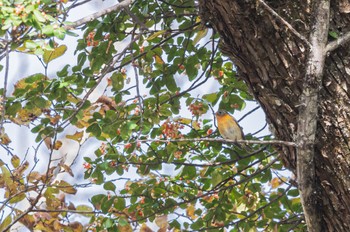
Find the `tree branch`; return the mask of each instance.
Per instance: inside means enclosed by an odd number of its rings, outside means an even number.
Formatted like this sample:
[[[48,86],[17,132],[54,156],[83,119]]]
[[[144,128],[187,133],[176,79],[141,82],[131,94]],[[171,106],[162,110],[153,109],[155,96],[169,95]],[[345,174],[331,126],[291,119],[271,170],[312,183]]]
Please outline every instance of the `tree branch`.
[[[148,139],[136,140],[139,142],[159,142],[163,143],[176,142],[199,142],[203,141],[214,142],[228,143],[249,144],[271,144],[288,146],[297,147],[296,143],[292,142],[276,140],[263,141],[259,140],[236,140],[238,141],[225,139],[217,138],[191,138],[189,139],[185,138],[183,139],[168,139],[170,140],[162,139]]]
[[[338,38],[334,41],[331,42],[327,44],[325,51],[326,53],[329,52],[330,52],[336,49],[346,43],[350,41],[350,31],[348,32],[342,36]]]
[[[301,40],[309,47],[311,47],[309,40],[302,35],[289,23],[284,19],[275,11],[268,5],[266,4],[264,0],[258,0],[258,3],[262,5],[271,15],[275,17],[283,24],[296,36]]]
[[[323,0],[314,2],[312,13],[314,24],[311,29],[310,38],[311,47],[310,48],[306,68],[306,74],[303,81],[304,88],[300,98],[300,102],[297,137],[297,142],[298,146],[297,153],[297,172],[298,184],[307,227],[309,232],[317,232],[324,231],[322,218],[319,206],[318,187],[315,169],[315,142],[317,126],[319,92],[322,87],[323,70],[325,64],[326,54],[325,50],[328,37],[330,8],[329,0]]]
[[[0,100],[1,122],[0,120],[0,134],[1,136],[5,136],[4,121],[5,123],[5,112],[7,88],[8,83],[9,69],[10,63],[9,52],[10,54],[9,44],[6,44],[4,50],[5,48],[5,54],[6,58],[5,63],[5,71],[4,82],[3,93]],[[5,37],[6,41],[8,39],[8,35],[6,33]]]
[[[103,16],[112,12],[117,11],[128,6],[132,3],[132,0],[124,0],[124,1],[105,9],[97,12],[85,17],[78,20],[69,25],[64,26],[64,29],[69,30],[73,29],[91,21]]]

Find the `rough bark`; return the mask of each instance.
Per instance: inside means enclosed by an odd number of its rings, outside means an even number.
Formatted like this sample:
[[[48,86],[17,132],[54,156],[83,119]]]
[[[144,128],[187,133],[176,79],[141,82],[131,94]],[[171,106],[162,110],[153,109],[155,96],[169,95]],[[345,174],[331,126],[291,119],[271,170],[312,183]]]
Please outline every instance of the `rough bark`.
[[[333,46],[325,59],[325,67],[322,74],[323,78],[314,86],[307,82],[308,78],[307,68],[310,55],[309,45],[304,38],[310,38],[314,30],[313,26],[315,19],[310,1],[299,0],[293,1],[265,1],[268,5],[292,26],[302,37],[289,29],[287,24],[283,22],[255,0],[238,1],[226,0],[199,0],[202,18],[220,34],[222,43],[221,50],[233,60],[237,67],[239,76],[249,85],[251,91],[260,103],[266,114],[275,136],[281,140],[302,142],[303,138],[301,125],[309,126],[307,122],[300,123],[301,114],[308,115],[304,110],[305,105],[301,105],[307,89],[315,91],[317,95],[312,101],[317,103],[316,113],[317,117],[308,119],[315,122],[316,136],[308,141],[308,145],[302,144],[301,151],[310,148],[314,155],[309,161],[314,169],[309,172],[316,174],[312,188],[316,194],[312,197],[322,220],[318,223],[322,226],[313,231],[350,231],[350,156],[349,152],[350,144],[350,50],[349,43],[343,43],[341,47]],[[346,1],[331,1],[329,26],[330,31],[335,32],[340,36],[350,30],[350,16]],[[281,151],[286,166],[297,174],[297,149],[289,147],[282,147]],[[333,38],[329,37],[327,43],[332,42]],[[309,144],[312,140],[313,146]]]
[[[297,137],[297,173],[300,196],[304,212],[304,217],[309,231],[312,232],[324,231],[323,224],[319,208],[321,206],[318,194],[319,184],[316,179],[315,166],[315,149],[314,149],[317,127],[318,108],[319,92],[322,88],[322,83],[326,54],[326,49],[329,26],[329,21],[330,5],[329,0],[322,0],[317,2],[313,5],[311,13],[313,18],[309,42],[310,42],[306,67],[306,73],[303,79],[303,90],[300,97],[299,106],[299,111]]]

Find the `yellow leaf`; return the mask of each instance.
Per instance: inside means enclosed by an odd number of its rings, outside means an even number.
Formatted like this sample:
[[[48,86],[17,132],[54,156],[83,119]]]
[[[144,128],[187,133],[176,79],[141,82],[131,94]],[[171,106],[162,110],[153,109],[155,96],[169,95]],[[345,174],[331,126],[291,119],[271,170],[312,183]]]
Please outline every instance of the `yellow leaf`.
[[[279,178],[277,177],[276,177],[272,179],[270,183],[271,187],[274,189],[278,187],[279,185],[280,187],[281,182]]]
[[[13,197],[10,198],[12,199],[8,200],[10,201],[8,202],[12,204],[17,203],[21,201],[26,198],[26,195],[23,193],[17,195]]]
[[[62,145],[62,141],[58,140],[57,140],[54,145],[53,148],[55,150],[59,150],[60,149]]]
[[[209,29],[205,28],[202,30],[198,31],[197,35],[196,36],[193,40],[193,45],[195,45],[203,38],[207,35],[208,30]]]
[[[47,117],[50,119],[50,123],[53,125],[56,125],[59,121],[61,118],[61,116],[60,115],[56,115],[53,117]]]
[[[12,219],[11,214],[9,215],[4,219],[0,225],[0,231],[4,231],[5,228],[12,223]]]
[[[11,140],[6,133],[2,133],[0,137],[0,140],[1,144],[7,145],[12,142],[11,141]]]
[[[192,126],[195,130],[199,130],[200,129],[200,125],[199,122],[195,121],[192,122]]]
[[[72,103],[77,104],[79,101],[80,103],[82,99],[79,98],[72,95],[73,94],[68,94],[67,96],[67,100]]]
[[[84,132],[82,131],[80,132],[76,131],[75,134],[71,135],[66,135],[66,138],[74,140],[80,143],[84,134]]]
[[[194,214],[195,212],[195,208],[193,204],[188,204],[186,209],[186,213],[188,217],[189,217],[193,220],[194,220],[198,217]]]
[[[300,198],[294,198],[291,200],[292,204],[292,205],[299,204],[300,204]]]
[[[19,166],[20,162],[20,160],[18,156],[16,155],[14,155],[13,157],[12,155],[11,162],[13,166],[13,167],[17,168]]]
[[[164,62],[160,56],[158,55],[154,55],[155,60],[157,64],[164,64]]]
[[[65,45],[61,45],[57,47],[56,47],[53,51],[45,50],[43,56],[43,61],[47,64],[51,61],[61,56],[66,52],[67,48],[67,46]]]
[[[190,123],[191,125],[192,119],[186,118],[181,118],[175,121],[180,121],[181,123],[189,125]]]
[[[167,31],[165,30],[161,30],[157,32],[156,32],[149,37],[148,36],[147,41],[149,41],[159,36],[160,35],[165,33]]]

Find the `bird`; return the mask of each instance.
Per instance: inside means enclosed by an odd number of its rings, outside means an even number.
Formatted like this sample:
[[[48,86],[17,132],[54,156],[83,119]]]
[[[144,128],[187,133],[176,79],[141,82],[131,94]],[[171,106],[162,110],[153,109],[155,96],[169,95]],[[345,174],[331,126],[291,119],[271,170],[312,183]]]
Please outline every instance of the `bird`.
[[[234,140],[235,141],[240,140],[244,140],[244,135],[242,129],[239,125],[238,123],[233,116],[228,113],[224,110],[220,109],[215,113],[219,132],[224,139]]]

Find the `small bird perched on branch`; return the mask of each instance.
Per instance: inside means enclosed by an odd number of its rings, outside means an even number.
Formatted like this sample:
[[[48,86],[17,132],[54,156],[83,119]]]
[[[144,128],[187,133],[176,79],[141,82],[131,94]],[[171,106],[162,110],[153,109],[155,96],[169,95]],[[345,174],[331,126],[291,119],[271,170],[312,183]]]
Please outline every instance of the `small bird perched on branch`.
[[[244,140],[244,135],[241,128],[238,123],[233,116],[229,114],[224,110],[219,109],[216,113],[216,118],[218,126],[219,131],[221,135],[224,139],[235,140]]]

